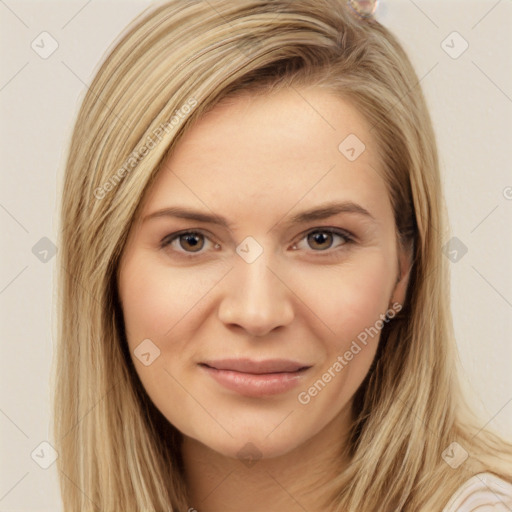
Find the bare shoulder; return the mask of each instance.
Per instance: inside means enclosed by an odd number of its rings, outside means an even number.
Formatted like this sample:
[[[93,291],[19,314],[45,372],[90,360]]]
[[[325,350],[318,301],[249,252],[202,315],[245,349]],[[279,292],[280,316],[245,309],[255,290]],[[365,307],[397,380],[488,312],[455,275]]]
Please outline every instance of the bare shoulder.
[[[512,484],[489,472],[477,474],[470,478],[456,491],[442,512],[510,512],[512,509]]]

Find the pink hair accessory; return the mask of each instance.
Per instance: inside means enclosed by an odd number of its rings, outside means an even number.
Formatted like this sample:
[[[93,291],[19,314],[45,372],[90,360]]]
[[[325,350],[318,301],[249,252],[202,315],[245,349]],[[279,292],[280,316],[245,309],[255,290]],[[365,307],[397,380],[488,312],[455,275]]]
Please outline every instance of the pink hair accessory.
[[[376,10],[378,4],[378,0],[348,0],[347,3],[349,7],[354,13],[360,17],[365,18],[372,18]]]

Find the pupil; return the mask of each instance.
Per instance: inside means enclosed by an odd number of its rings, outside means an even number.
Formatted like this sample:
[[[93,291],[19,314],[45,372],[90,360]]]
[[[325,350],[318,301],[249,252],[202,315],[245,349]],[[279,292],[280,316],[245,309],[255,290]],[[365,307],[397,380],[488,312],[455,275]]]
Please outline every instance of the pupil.
[[[197,241],[200,235],[194,234],[188,234],[186,235],[182,235],[182,239],[185,239],[187,244],[193,248],[194,249],[196,249],[192,252],[195,252],[201,249],[203,244]],[[182,243],[181,242],[181,246],[185,249],[188,247],[184,247]]]
[[[320,232],[319,232],[309,235],[314,238],[315,243],[321,244],[327,242],[325,241],[330,241],[331,235]],[[321,247],[321,249],[326,249],[330,247],[331,243],[330,243],[325,247]]]

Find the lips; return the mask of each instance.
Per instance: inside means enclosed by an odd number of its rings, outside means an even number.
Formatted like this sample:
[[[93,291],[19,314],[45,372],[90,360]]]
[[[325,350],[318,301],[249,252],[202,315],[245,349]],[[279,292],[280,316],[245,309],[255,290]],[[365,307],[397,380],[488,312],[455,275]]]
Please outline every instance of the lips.
[[[300,383],[311,366],[294,361],[278,359],[258,361],[246,359],[226,359],[222,360],[208,361],[198,364],[204,373],[224,388],[234,393],[248,397],[259,398],[282,394],[294,388]]]
[[[273,359],[258,361],[247,359],[224,359],[220,360],[206,361],[201,364],[217,370],[229,370],[243,373],[258,374],[287,373],[296,372],[300,370],[309,368],[310,365],[294,361],[281,359]]]

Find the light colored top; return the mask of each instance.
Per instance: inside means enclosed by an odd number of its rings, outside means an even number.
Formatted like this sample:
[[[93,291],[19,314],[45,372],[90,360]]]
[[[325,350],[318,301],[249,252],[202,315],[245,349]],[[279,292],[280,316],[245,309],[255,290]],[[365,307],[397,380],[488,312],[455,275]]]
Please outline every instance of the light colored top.
[[[442,512],[512,512],[512,485],[492,473],[484,472],[475,475],[465,482],[452,497]]]

